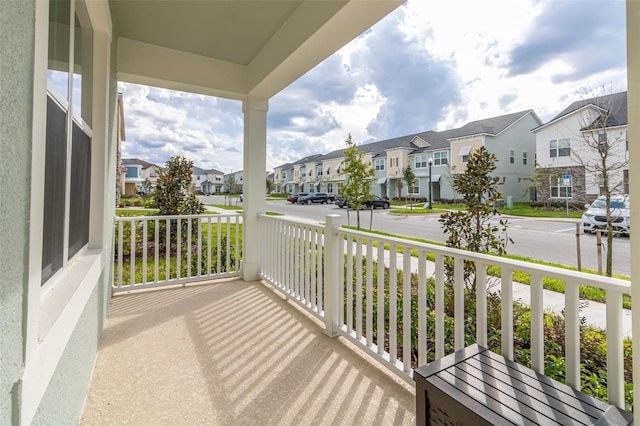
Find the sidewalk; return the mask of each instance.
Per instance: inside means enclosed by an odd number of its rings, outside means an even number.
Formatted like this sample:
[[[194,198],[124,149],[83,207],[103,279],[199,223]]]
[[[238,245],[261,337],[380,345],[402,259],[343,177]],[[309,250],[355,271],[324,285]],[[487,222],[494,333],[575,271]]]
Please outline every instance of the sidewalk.
[[[597,327],[606,330],[606,304],[587,300],[581,300],[580,316],[585,318],[586,323]],[[564,294],[544,289],[543,294],[544,310],[553,312],[561,315],[565,305]],[[529,306],[531,302],[530,295],[530,285],[513,282],[513,300],[518,301]],[[630,309],[623,309],[623,335],[626,337],[631,337],[632,329],[632,317]],[[435,275],[435,263],[428,261],[426,263],[426,273],[428,277]],[[411,273],[418,273],[418,259],[412,256],[411,261]],[[397,255],[397,269],[402,269],[403,263],[402,254]],[[496,278],[494,283],[496,283],[490,291],[499,291],[500,278]],[[390,253],[385,250],[385,266],[390,266]],[[377,259],[377,249],[374,249],[374,260]],[[366,246],[363,246],[363,256],[366,256]]]

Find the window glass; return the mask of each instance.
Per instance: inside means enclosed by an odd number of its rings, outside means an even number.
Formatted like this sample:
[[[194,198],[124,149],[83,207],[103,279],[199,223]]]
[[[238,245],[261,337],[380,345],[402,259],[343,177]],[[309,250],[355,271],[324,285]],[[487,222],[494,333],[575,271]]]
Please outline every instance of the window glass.
[[[69,54],[70,32],[70,2],[67,0],[51,0],[49,7],[49,30],[48,55],[47,89],[66,108],[68,103],[69,75]]]

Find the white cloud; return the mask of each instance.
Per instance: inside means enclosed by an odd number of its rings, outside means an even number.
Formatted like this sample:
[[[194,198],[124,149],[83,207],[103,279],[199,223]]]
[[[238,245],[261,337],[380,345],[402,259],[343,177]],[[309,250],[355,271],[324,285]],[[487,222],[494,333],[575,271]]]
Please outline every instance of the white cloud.
[[[618,90],[626,90],[624,2],[619,0],[507,0],[427,2],[420,0],[410,0],[393,13],[270,100],[268,119],[268,168],[306,156],[342,148],[348,132],[359,143],[393,137],[431,129],[440,130],[461,125],[468,121],[532,108],[544,119],[550,118],[584,93],[586,88],[607,84]],[[162,164],[172,155],[185,154],[201,167],[228,171],[242,169],[243,121],[240,102],[122,83],[128,140],[123,146],[124,157],[136,157]]]

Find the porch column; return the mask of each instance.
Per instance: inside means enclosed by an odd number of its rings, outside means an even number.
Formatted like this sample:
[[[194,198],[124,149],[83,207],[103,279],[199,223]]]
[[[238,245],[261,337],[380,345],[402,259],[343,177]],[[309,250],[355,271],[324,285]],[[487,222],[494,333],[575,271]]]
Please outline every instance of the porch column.
[[[640,154],[640,115],[640,2],[628,0],[626,4],[627,20],[627,55],[628,113],[629,163],[629,184],[631,219],[631,223],[636,224],[640,223],[640,187],[638,183],[640,179],[640,162],[636,159]],[[632,300],[640,301],[640,285],[637,281],[640,276],[640,262],[631,262],[631,278],[632,282],[631,291]],[[632,308],[632,340],[640,343],[640,303],[633,303]],[[640,254],[640,234],[637,229],[630,236],[630,245],[631,259],[637,259]],[[637,354],[633,358],[633,382],[636,387],[640,386],[640,357],[635,349]],[[634,413],[640,413],[640,393],[636,392],[634,398]]]
[[[249,98],[243,102],[244,123],[243,182],[243,263],[242,277],[245,281],[258,280],[260,271],[260,232],[258,215],[265,211],[266,178],[266,116],[268,109],[268,99]]]

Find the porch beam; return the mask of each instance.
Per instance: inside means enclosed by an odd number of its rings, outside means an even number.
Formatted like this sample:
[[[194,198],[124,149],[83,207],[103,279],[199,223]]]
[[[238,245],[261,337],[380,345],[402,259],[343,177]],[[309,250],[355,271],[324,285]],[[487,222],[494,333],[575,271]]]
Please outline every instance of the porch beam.
[[[243,200],[243,255],[242,276],[245,281],[258,280],[260,271],[260,230],[259,215],[265,211],[266,176],[266,139],[268,99],[249,98],[243,101],[244,125],[244,141]]]

